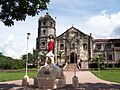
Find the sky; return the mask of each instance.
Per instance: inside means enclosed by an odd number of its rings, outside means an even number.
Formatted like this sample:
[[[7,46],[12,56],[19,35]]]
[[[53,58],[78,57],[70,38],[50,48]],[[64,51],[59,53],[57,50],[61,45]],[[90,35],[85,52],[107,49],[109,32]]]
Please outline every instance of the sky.
[[[120,38],[120,0],[51,0],[49,4],[48,5],[48,10],[42,11],[38,15],[34,17],[30,17],[28,16],[25,21],[15,21],[15,22],[14,26],[10,27],[5,26],[1,21],[0,24],[0,53],[3,53],[3,55],[9,56],[13,58],[19,58],[23,55],[27,53],[27,33],[31,33],[30,37],[28,41],[28,52],[32,52],[36,47],[36,41],[38,29],[38,21],[39,17],[44,16],[47,11],[56,22],[56,32],[57,36],[61,34],[73,26],[83,32],[89,35],[91,32],[92,34],[92,36],[96,39],[101,39],[116,38]],[[57,17],[56,19],[54,18]]]

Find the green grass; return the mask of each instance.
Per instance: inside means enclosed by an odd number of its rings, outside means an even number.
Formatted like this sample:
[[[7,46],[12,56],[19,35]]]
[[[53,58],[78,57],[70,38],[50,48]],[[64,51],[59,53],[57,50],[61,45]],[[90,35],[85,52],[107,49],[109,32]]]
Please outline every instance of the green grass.
[[[0,72],[0,82],[11,81],[15,80],[19,80],[23,79],[23,78],[25,74],[25,72],[21,71],[8,71],[10,72],[4,71],[6,72]],[[30,71],[32,72],[28,72],[28,76],[31,78],[35,77],[37,73],[37,71]]]
[[[113,82],[120,83],[120,69],[116,70],[101,70],[99,75],[99,71],[92,71],[93,74],[97,76],[97,77],[102,79],[105,80]]]
[[[116,70],[101,70],[100,72],[100,76],[98,71],[92,71],[92,73],[96,75],[98,77],[104,80],[110,81],[113,82],[120,83],[120,69]],[[4,72],[0,72],[0,82],[11,81],[15,80],[19,80],[23,79],[23,78],[25,74],[25,72],[21,71],[6,71]],[[28,76],[31,78],[35,77],[37,73],[37,72],[36,68],[35,70],[30,70],[32,71],[28,72]]]

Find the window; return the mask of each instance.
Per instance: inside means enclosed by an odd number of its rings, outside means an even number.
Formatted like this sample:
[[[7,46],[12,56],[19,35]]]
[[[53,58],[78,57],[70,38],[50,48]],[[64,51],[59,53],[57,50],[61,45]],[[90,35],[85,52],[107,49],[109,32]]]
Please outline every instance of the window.
[[[100,50],[101,48],[101,44],[96,44],[96,50]]]
[[[46,30],[43,30],[43,34],[45,35],[46,34]]]
[[[107,58],[108,60],[112,60],[112,54],[108,54]]]
[[[44,27],[46,24],[46,22],[43,22]]]
[[[120,43],[115,43],[115,47],[120,47]]]
[[[45,46],[45,42],[41,42],[41,46],[44,47]]]
[[[72,44],[71,48],[74,49],[75,49],[75,43],[72,43]]]
[[[111,44],[109,43],[110,44],[106,44],[106,49],[111,49]]]
[[[60,44],[60,50],[64,50],[64,44]]]
[[[87,48],[87,44],[85,42],[83,45],[83,49],[86,50]]]

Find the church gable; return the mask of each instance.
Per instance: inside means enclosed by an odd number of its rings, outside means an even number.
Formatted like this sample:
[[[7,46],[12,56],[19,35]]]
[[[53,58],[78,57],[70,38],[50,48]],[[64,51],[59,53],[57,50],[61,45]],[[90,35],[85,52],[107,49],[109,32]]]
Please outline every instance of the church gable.
[[[79,37],[77,38],[82,39],[88,37],[88,36],[89,35],[85,34],[79,30],[72,26],[71,28],[66,31],[62,34],[58,36],[59,40],[61,37],[63,39],[68,38]]]

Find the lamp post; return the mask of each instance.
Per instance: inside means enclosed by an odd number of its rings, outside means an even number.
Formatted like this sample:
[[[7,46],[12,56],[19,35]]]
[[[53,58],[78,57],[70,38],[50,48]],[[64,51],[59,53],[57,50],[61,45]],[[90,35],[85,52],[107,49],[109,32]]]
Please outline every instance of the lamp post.
[[[77,61],[76,63],[77,56],[75,54],[75,44],[73,44],[74,56],[73,54],[74,58],[74,76],[72,78],[72,84],[74,88],[75,88],[79,87],[79,83],[78,78],[76,75],[76,65]],[[77,48],[78,50],[78,45]],[[76,37],[76,39],[77,39],[77,38]]]
[[[29,85],[29,76],[27,74],[28,62],[28,41],[31,34],[29,33],[27,33],[27,53],[26,66],[26,73],[22,81],[22,85],[26,85],[25,86]]]
[[[74,76],[76,76],[76,57],[75,50],[75,46],[73,47],[74,51]]]

